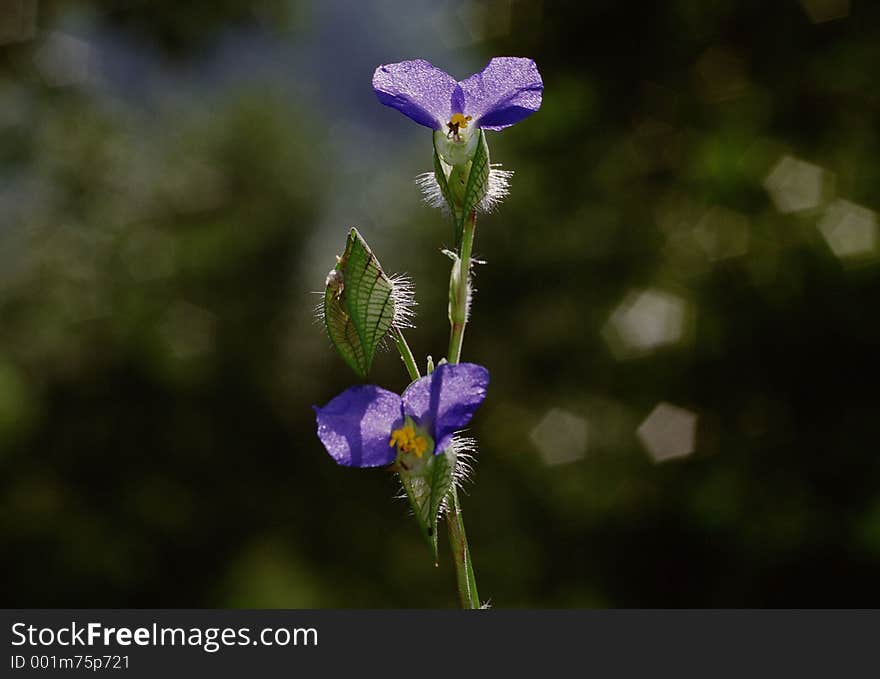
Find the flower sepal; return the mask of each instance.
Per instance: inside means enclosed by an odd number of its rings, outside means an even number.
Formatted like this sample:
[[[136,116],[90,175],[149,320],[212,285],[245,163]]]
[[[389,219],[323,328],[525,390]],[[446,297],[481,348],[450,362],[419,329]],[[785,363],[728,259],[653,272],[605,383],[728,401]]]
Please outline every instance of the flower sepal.
[[[450,445],[446,450],[439,454],[433,454],[417,458],[419,462],[409,469],[405,465],[414,461],[402,459],[405,455],[399,455],[392,468],[399,476],[421,533],[429,548],[436,565],[438,558],[438,523],[447,506],[448,497],[454,483],[457,458],[454,446]]]
[[[440,132],[434,132],[434,177],[443,199],[445,200],[452,215],[456,230],[456,248],[460,243],[464,220],[469,213],[484,206],[490,189],[490,175],[491,171],[489,151],[485,133],[480,129],[470,136],[467,141],[457,142],[450,140]],[[456,163],[449,162],[453,160],[461,161]]]

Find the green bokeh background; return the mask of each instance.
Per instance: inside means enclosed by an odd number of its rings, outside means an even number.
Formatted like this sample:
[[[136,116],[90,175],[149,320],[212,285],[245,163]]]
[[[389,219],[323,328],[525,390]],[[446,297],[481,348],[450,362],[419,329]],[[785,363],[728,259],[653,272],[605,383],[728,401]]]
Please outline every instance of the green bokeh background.
[[[472,428],[481,450],[463,502],[481,594],[499,607],[877,606],[880,565],[880,484],[878,371],[880,268],[873,240],[855,257],[837,257],[819,227],[839,199],[876,211],[880,178],[880,5],[867,2],[525,2],[101,2],[10,0],[0,12],[0,604],[10,607],[450,607],[457,604],[447,550],[435,569],[390,473],[338,468],[321,448],[311,411],[356,381],[312,319],[317,296],[351,225],[357,225],[389,272],[409,273],[420,305],[410,344],[420,358],[444,355],[448,332],[445,304],[452,227],[421,202],[411,178],[431,167],[431,134],[376,102],[369,83],[376,64],[423,56],[462,80],[495,54],[532,56],[543,74],[546,98],[539,114],[489,139],[494,160],[515,171],[510,199],[477,225],[477,291],[462,358],[489,366],[493,384]],[[634,356],[609,333],[609,319],[627,295],[644,289],[672,296],[687,310],[680,338]],[[694,455],[656,465],[635,432],[660,402],[687,409],[698,417]],[[531,434],[553,408],[569,413],[587,426],[587,450],[565,464],[548,465]],[[764,182],[786,154],[823,179],[796,178],[781,199]],[[378,356],[370,381],[400,391],[407,381],[395,353]],[[784,211],[789,193],[806,209]]]

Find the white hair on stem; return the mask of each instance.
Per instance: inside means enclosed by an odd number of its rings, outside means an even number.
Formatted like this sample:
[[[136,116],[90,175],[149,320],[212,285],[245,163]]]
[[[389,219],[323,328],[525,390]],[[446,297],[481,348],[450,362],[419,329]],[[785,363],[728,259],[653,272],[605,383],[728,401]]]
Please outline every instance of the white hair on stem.
[[[457,489],[463,490],[463,486],[465,482],[471,483],[474,470],[474,466],[478,450],[477,441],[474,437],[464,436],[462,432],[457,432],[453,438],[453,444],[456,454],[456,465],[453,477]]]
[[[474,466],[477,450],[477,442],[475,438],[466,436],[461,432],[457,432],[454,436],[451,444],[454,450],[456,459],[452,482],[456,492],[465,492],[464,483],[471,483],[474,472]],[[440,504],[439,515],[444,517],[449,509],[449,493]]]
[[[483,212],[492,212],[509,195],[510,181],[514,173],[513,171],[499,169],[501,164],[491,164],[490,167],[487,192],[479,204],[479,209]]]
[[[474,275],[474,264],[486,264],[486,261],[471,257],[468,272],[469,273],[466,288],[465,313],[465,322],[469,321],[471,308],[473,297],[477,288],[473,285]],[[453,271],[457,271],[460,258],[456,252],[445,248],[440,251],[453,261]]]
[[[441,209],[448,212],[449,208],[441,190],[440,186],[433,171],[418,174],[415,178],[416,185],[422,193],[424,201],[428,206]]]
[[[510,182],[514,172],[509,170],[502,170],[500,164],[490,164],[487,192],[477,205],[478,212],[486,213],[494,211],[509,194]],[[440,209],[449,214],[449,207],[437,180],[434,172],[425,172],[415,176],[415,182],[422,194],[423,200],[428,206]]]
[[[325,320],[325,298],[324,300],[325,292],[323,291],[312,291],[309,293],[320,296],[320,300],[315,305],[313,309],[313,323],[323,325]]]

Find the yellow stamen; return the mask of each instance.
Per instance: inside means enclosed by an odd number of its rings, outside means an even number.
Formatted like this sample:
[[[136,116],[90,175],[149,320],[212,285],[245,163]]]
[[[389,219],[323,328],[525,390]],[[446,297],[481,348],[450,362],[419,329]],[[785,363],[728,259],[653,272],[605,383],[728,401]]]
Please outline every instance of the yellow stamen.
[[[407,422],[399,429],[393,430],[389,443],[389,447],[397,447],[401,453],[414,453],[417,457],[421,458],[428,446],[426,438],[418,433],[411,422]]]
[[[463,129],[467,127],[467,123],[472,119],[472,116],[465,116],[460,113],[456,113],[451,116],[449,123],[450,125],[455,126],[460,129]]]

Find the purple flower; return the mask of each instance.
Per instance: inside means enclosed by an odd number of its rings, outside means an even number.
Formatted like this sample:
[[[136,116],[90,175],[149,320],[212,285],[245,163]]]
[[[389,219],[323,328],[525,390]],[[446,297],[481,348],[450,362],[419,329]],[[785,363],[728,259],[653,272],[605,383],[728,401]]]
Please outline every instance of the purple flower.
[[[339,465],[359,467],[373,467],[390,465],[399,457],[408,459],[409,464],[418,464],[425,454],[439,454],[448,448],[456,432],[468,424],[477,408],[485,398],[489,371],[476,364],[442,364],[430,375],[416,380],[401,395],[370,385],[351,387],[333,399],[323,408],[315,407],[317,418],[317,433],[328,452]]]
[[[419,124],[438,131],[444,131],[455,137],[470,124],[477,128],[499,130],[519,122],[539,109],[542,101],[543,82],[534,61],[528,58],[512,57],[497,57],[490,60],[484,69],[460,82],[423,59],[378,66],[373,77],[373,87],[381,103],[395,108]]]

